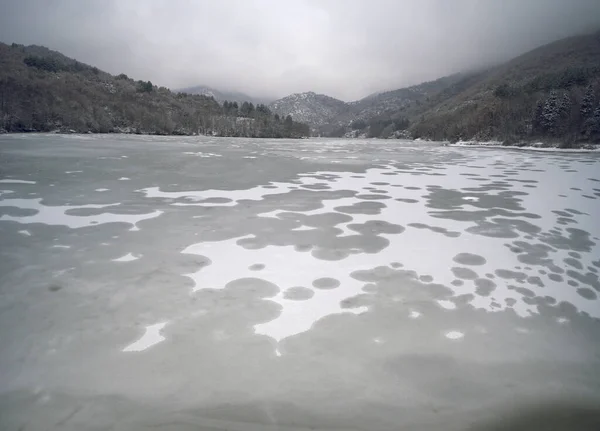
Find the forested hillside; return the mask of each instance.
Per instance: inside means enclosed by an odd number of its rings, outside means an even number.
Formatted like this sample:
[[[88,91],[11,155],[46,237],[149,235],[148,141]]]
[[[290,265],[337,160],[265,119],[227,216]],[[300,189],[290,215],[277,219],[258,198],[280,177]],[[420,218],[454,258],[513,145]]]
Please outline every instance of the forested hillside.
[[[7,45],[0,43],[0,132],[63,131],[105,133],[116,132],[154,134],[211,134],[221,136],[278,137],[300,137],[309,135],[308,126],[275,115],[264,105],[228,103],[223,107],[211,97],[171,92],[168,88],[154,86],[151,82],[134,80],[123,74],[115,76],[40,46]]]
[[[295,120],[310,125],[315,133],[320,126],[328,124],[339,116],[350,111],[350,107],[343,101],[324,95],[311,92],[296,93],[272,102],[269,106],[272,111],[282,116],[290,115]]]
[[[332,136],[403,137],[456,141],[461,140],[497,141],[507,144],[542,142],[567,147],[583,143],[600,144],[600,32],[593,34],[569,38],[538,48],[505,64],[484,70],[456,75],[416,86],[375,95],[354,103],[354,117],[333,119],[327,131]]]

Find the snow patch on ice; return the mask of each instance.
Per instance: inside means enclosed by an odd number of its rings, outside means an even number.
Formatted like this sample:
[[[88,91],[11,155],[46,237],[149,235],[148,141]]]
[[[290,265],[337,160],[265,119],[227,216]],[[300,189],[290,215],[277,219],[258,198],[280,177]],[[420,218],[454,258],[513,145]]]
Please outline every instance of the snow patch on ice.
[[[25,216],[13,216],[4,214],[0,217],[0,221],[14,221],[23,224],[40,223],[48,225],[55,225],[66,226],[74,229],[108,223],[125,223],[133,225],[131,230],[137,230],[137,223],[160,216],[163,212],[159,211],[143,214],[123,214],[103,213],[95,215],[85,216],[78,216],[67,214],[68,211],[80,209],[103,209],[120,205],[119,203],[113,204],[97,204],[75,205],[48,206],[41,203],[42,199],[12,199],[0,200],[0,207],[15,207],[21,209],[32,209],[36,211],[36,214]]]
[[[13,179],[7,178],[5,179],[0,179],[0,183],[5,184],[36,184],[36,181],[23,180],[17,179]]]
[[[140,258],[136,256],[131,253],[127,253],[127,254],[118,258],[114,259],[112,259],[112,261],[117,262],[128,262],[136,260]]]
[[[122,352],[138,352],[143,351],[165,340],[166,338],[160,334],[168,322],[162,322],[155,324],[146,326],[145,331],[141,338],[129,345],[124,348]]]

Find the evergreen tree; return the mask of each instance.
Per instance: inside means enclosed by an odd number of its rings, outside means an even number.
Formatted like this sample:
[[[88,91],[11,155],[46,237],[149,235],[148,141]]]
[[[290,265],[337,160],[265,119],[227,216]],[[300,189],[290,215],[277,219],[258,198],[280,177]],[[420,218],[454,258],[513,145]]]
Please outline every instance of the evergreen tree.
[[[581,109],[580,111],[583,118],[588,118],[593,113],[594,107],[595,97],[593,85],[589,85],[587,89],[585,94],[582,100]]]

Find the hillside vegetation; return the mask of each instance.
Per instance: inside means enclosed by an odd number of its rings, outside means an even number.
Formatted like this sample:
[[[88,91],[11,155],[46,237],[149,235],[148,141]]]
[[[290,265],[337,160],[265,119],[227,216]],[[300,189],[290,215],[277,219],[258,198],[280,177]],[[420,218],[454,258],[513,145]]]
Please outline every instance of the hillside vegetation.
[[[566,147],[582,144],[600,144],[600,32],[568,38],[538,48],[501,65],[486,69],[458,74],[406,88],[375,94],[355,102],[348,103],[312,93],[296,94],[272,103],[278,113],[305,121],[311,125],[314,134],[338,137],[418,138],[454,141],[463,140],[496,141],[508,144],[523,144],[539,142]]]
[[[539,141],[566,147],[584,143],[600,144],[600,32],[593,34],[569,38],[546,45],[516,58],[509,62],[486,70],[456,75],[416,86],[384,93],[355,102],[355,119],[342,118],[333,120],[330,129],[337,136],[406,137],[455,141],[461,140],[498,141],[507,144],[522,144]]]
[[[329,123],[339,116],[349,111],[350,107],[343,101],[324,95],[311,92],[296,93],[275,101],[268,106],[272,111],[282,116],[291,115],[294,120],[307,124],[313,128],[313,131],[317,131],[319,127]]]
[[[559,144],[566,147],[579,143],[600,143],[600,32],[594,34],[566,39],[539,48],[502,65],[466,78],[455,84],[462,88],[454,92],[452,86],[432,98],[429,103],[413,111],[411,130],[413,136],[441,140],[495,140],[510,144],[522,142],[540,141]]]
[[[7,45],[0,43],[0,131],[13,132],[51,131],[109,133],[114,132],[156,134],[209,134],[222,136],[277,137],[300,137],[309,135],[308,126],[274,114],[264,105],[242,104],[233,103],[222,106],[210,97],[172,92],[166,88],[154,86],[151,82],[134,80],[123,74],[115,76],[40,46]]]

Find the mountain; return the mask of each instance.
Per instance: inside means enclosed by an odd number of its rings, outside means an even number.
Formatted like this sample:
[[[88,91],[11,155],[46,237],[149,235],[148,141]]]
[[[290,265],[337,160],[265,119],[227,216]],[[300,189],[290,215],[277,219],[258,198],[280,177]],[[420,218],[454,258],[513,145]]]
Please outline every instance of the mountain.
[[[459,140],[500,141],[506,143],[515,143],[539,141],[559,144],[566,147],[581,143],[600,143],[600,32],[592,34],[572,37],[543,46],[503,64],[463,79],[447,89],[439,93],[412,115],[413,123],[410,128],[413,136],[454,141]]]
[[[461,79],[464,75],[458,74],[415,86],[396,90],[374,93],[360,100],[347,103],[328,96],[311,92],[293,94],[282,99],[272,102],[269,106],[272,111],[283,117],[291,115],[294,119],[310,125],[314,133],[325,136],[343,136],[356,127],[364,124],[361,128],[368,127],[369,120],[378,121],[389,116],[398,116],[397,114],[425,102],[431,95],[435,94]],[[364,133],[369,137],[373,133]],[[384,124],[384,128],[389,124]],[[376,134],[372,136],[380,136]]]
[[[219,136],[278,137],[300,137],[309,135],[308,126],[292,121],[285,121],[272,113],[263,105],[221,106],[211,97],[172,92],[164,87],[157,87],[149,81],[134,80],[123,74],[115,76],[67,57],[58,52],[39,46],[7,45],[0,42],[0,132],[64,131],[109,133],[114,132],[156,134],[209,134]]]
[[[218,90],[211,87],[199,85],[200,86],[196,86],[173,90],[179,92],[196,95],[202,95],[214,98],[217,102],[222,103],[226,101],[233,102],[240,104],[246,101],[255,104],[268,104],[270,100],[253,97],[241,92],[227,91]]]
[[[329,134],[337,136],[406,137],[456,141],[461,140],[496,141],[508,144],[524,144],[532,142],[543,142],[567,147],[585,143],[600,144],[600,32],[564,39],[538,48],[506,63],[482,70],[450,76],[416,86],[377,94],[352,103],[352,115],[333,118],[328,126]]]
[[[342,101],[328,96],[311,92],[297,93],[275,101],[268,106],[273,112],[283,117],[289,115],[295,120],[307,124],[313,128],[317,128],[329,123],[335,118],[349,111],[349,105]]]

